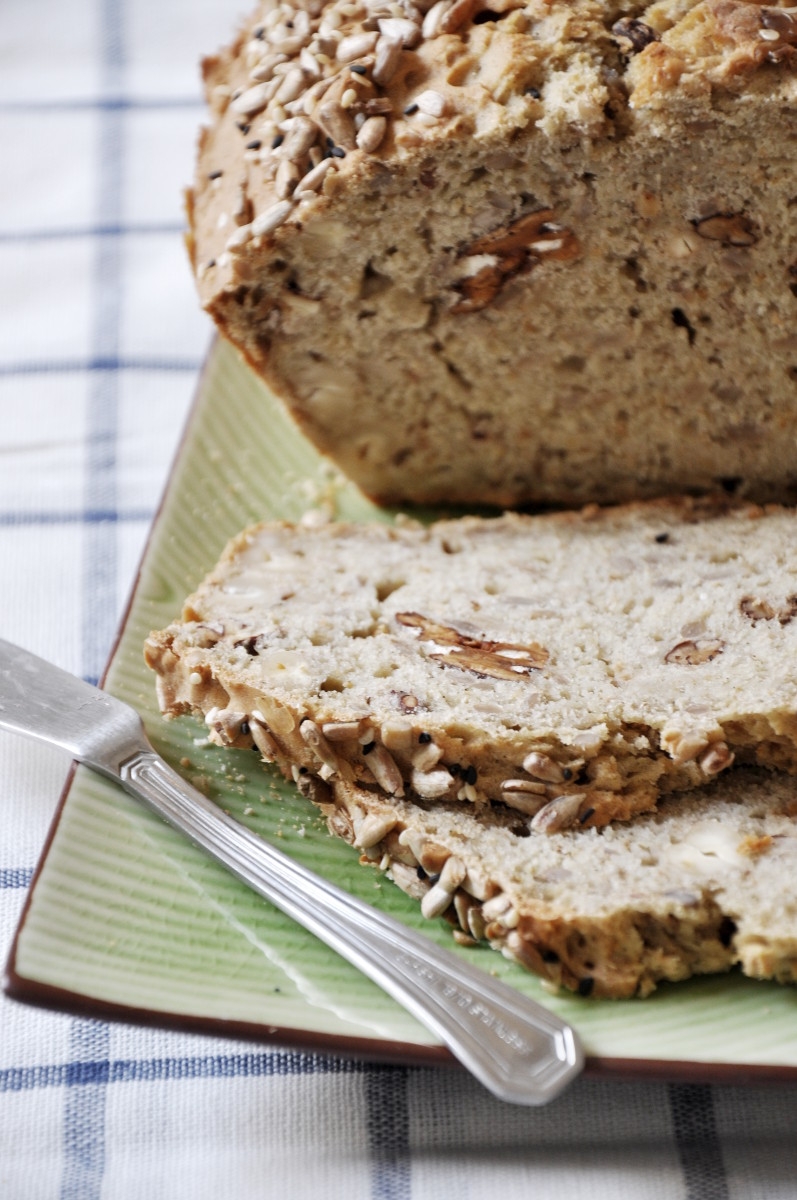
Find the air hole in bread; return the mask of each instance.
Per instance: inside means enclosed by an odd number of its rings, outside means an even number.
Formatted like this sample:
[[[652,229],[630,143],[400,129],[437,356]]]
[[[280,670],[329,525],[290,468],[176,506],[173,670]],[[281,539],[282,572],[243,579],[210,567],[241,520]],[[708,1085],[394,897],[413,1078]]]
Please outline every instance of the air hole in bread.
[[[378,582],[376,586],[376,593],[378,601],[383,602],[396,591],[405,586],[405,580],[401,579],[397,580],[386,580]]]

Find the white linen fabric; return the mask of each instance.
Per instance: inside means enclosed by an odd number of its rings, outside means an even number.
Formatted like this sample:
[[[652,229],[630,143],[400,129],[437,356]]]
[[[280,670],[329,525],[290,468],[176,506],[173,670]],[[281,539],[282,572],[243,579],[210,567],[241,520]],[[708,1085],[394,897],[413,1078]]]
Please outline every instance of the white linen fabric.
[[[181,189],[190,178],[196,129],[202,118],[197,59],[227,39],[243,9],[220,0],[3,0],[0,26],[0,633],[93,682],[102,673],[181,430],[212,331],[197,303],[181,242]],[[365,1064],[282,1049],[54,1015],[5,1000],[0,1001],[0,1195],[6,1200],[260,1200],[360,1200],[467,1200],[471,1197],[666,1200],[794,1197],[797,1192],[797,1090],[782,1086],[763,1089],[581,1080],[549,1108],[531,1111],[499,1104],[462,1072]],[[68,766],[56,752],[0,733],[0,953],[6,955]]]

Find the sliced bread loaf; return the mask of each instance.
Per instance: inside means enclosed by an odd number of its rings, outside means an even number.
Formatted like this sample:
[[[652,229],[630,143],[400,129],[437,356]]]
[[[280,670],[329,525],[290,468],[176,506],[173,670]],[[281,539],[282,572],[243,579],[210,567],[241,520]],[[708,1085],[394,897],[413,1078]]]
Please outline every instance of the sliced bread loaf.
[[[215,741],[254,746],[288,772],[293,768],[344,784],[427,801],[461,801],[525,816],[534,832],[599,825],[653,809],[662,793],[702,786],[733,763],[797,769],[797,517],[791,510],[717,505],[681,500],[537,517],[465,518],[433,524],[292,526],[281,522],[254,527],[232,541],[215,570],[185,605],[181,620],[148,638],[145,658],[158,674],[159,702],[167,715],[190,711],[203,716]]]
[[[299,776],[299,785],[326,813],[330,830],[362,850],[361,860],[379,867],[420,903],[425,916],[449,919],[459,942],[489,941],[495,948],[558,985],[599,997],[645,996],[662,980],[677,981],[693,975],[726,971],[738,964],[749,977],[797,981],[797,902],[793,885],[797,864],[797,785],[786,776],[743,769],[724,776],[705,790],[663,800],[656,813],[601,829],[567,830],[546,838],[530,836],[526,825],[508,810],[486,810],[449,802],[425,805],[338,782],[331,789],[311,775]]]

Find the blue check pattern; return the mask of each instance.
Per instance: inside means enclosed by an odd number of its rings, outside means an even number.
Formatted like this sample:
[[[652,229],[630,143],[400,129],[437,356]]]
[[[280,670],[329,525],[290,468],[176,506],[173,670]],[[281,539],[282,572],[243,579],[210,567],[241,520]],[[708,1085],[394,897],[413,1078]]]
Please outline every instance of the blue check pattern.
[[[102,673],[192,395],[211,332],[198,307],[181,246],[180,188],[190,177],[195,131],[202,118],[196,62],[229,36],[241,12],[222,0],[70,0],[4,0],[0,24],[0,138],[4,145],[0,201],[0,633],[94,682]],[[80,1019],[27,1008],[0,1000],[0,1195],[5,1200],[258,1200],[262,1197],[391,1200],[555,1197],[702,1200],[797,1196],[797,1091],[770,1089],[583,1080],[544,1111],[518,1110],[495,1102],[462,1072],[357,1063],[322,1055]],[[55,753],[0,734],[0,947],[7,952],[67,767]]]

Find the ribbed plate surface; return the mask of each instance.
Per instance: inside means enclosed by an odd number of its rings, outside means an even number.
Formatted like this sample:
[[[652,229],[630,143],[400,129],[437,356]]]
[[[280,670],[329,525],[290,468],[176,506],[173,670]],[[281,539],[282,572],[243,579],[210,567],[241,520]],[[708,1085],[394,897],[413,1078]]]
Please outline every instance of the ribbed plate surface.
[[[212,351],[162,510],[156,520],[106,686],[141,711],[153,741],[166,758],[241,820],[313,869],[509,981],[574,1023],[594,1064],[635,1074],[691,1075],[701,1078],[745,1076],[753,1066],[783,1078],[797,1068],[797,991],[731,975],[664,987],[645,1001],[600,1002],[546,994],[539,981],[488,949],[457,949],[443,923],[423,921],[415,904],[376,872],[359,867],[357,852],[329,836],[313,808],[251,753],[223,751],[204,745],[204,728],[188,719],[165,723],[158,714],[152,676],[142,661],[145,634],[175,618],[185,597],[216,560],[227,539],[249,523],[267,517],[297,518],[310,507],[332,505],[336,515],[369,521],[386,517],[318,457],[265,389],[224,343]],[[17,934],[6,987],[16,998],[126,1019],[196,1027],[388,1058],[446,1060],[448,1055],[418,1023],[338,957],[218,867],[112,785],[79,768],[69,788]]]

